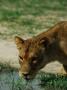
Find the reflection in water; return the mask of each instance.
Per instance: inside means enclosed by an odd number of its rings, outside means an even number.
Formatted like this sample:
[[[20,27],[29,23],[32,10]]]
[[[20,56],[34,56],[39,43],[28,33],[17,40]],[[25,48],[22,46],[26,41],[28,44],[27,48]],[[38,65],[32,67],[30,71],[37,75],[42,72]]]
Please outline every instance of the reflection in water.
[[[40,90],[39,83],[38,85],[38,80],[34,80],[32,81],[28,81],[26,84],[26,89],[24,90]],[[42,90],[42,89],[41,88],[41,90]]]
[[[32,86],[32,82],[31,81],[27,81],[29,82],[26,82],[26,86],[25,90],[34,90]]]
[[[19,78],[18,72],[10,70],[4,70],[0,72],[0,90],[43,90],[43,89],[39,87],[40,80],[36,78],[36,79],[29,81],[28,82],[22,78]]]
[[[40,87],[40,80],[37,78],[36,78],[33,80],[31,80],[27,81],[22,78],[21,80],[21,78],[16,81],[19,83],[16,84],[17,88],[19,87],[19,90],[44,90]],[[18,82],[18,80],[19,80],[19,81]],[[18,85],[19,85],[20,86],[18,86]],[[21,89],[21,88],[22,88],[23,89]]]

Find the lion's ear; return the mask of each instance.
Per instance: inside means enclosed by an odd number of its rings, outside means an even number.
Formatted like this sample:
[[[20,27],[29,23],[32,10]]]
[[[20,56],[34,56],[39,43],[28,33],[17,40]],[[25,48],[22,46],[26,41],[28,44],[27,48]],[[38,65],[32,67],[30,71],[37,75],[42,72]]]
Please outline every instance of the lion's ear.
[[[20,43],[24,43],[24,40],[21,38],[17,36],[15,36],[15,42],[16,44]]]
[[[18,49],[21,49],[22,45],[23,45],[24,41],[23,39],[17,36],[15,36],[15,42],[17,46]]]
[[[49,39],[46,37],[44,37],[39,40],[39,44],[45,46],[43,47],[47,47],[49,44]]]

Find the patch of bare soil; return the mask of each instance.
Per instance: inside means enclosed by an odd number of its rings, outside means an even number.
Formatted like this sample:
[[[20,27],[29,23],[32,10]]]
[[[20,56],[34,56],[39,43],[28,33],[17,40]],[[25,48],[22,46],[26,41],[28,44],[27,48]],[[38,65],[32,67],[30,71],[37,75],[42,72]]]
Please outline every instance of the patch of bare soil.
[[[18,58],[18,54],[17,56],[18,52],[14,43],[12,42],[7,41],[3,40],[0,40],[0,64],[5,64],[5,65],[10,67],[19,68]]]

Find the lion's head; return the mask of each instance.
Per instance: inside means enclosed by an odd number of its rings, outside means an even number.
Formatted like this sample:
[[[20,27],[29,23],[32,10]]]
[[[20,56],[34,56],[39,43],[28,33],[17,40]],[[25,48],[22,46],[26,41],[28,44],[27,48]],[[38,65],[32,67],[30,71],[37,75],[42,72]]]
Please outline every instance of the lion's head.
[[[45,49],[46,43],[47,45],[46,39],[40,39],[42,40],[34,38],[33,38],[25,40],[21,39],[21,38],[16,36],[15,38],[15,42],[19,51],[19,58],[20,68],[19,72],[23,75],[26,80],[33,79],[36,75],[36,74],[40,69],[44,67],[45,63],[44,62],[44,57],[46,61],[45,53]]]

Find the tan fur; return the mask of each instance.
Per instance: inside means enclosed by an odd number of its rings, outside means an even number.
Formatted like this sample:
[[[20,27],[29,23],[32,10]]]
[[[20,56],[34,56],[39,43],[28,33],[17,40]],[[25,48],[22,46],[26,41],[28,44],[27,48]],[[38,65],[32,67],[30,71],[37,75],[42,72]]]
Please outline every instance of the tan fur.
[[[50,62],[57,60],[61,63],[63,64],[65,70],[67,71],[67,23],[66,21],[62,21],[64,22],[61,22],[57,24],[51,28],[47,31],[40,34],[35,37],[25,40],[21,39],[21,38],[16,36],[15,39],[16,44],[19,51],[19,57],[20,67],[21,65],[20,71],[24,76],[26,79],[30,79],[34,78],[34,77],[38,71],[42,68],[47,64]]]

